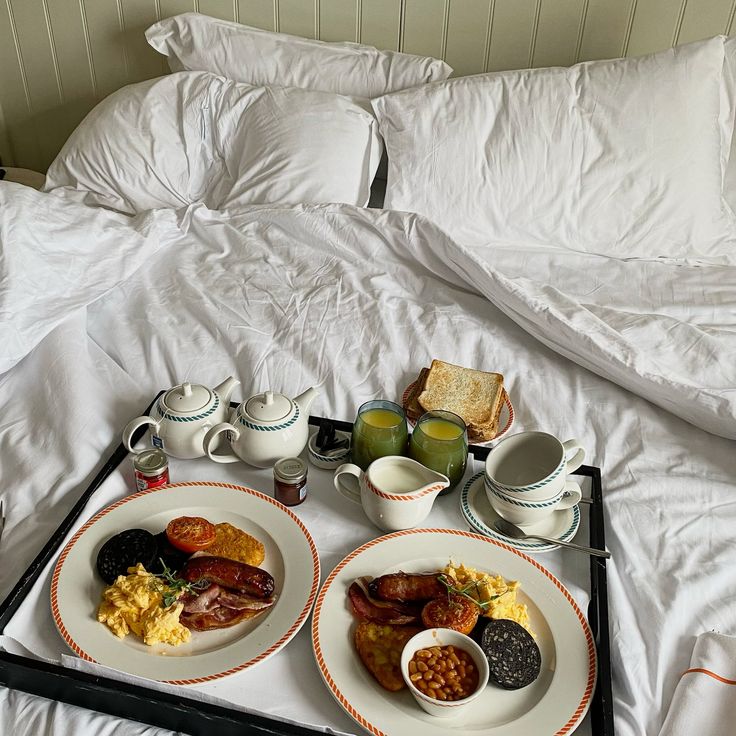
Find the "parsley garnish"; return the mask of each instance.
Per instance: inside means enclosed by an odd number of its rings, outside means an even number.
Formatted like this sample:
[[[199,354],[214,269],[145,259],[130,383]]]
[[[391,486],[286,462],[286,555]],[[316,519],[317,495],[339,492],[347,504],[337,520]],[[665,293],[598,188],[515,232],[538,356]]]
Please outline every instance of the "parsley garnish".
[[[481,581],[471,581],[460,588],[453,583],[448,576],[443,573],[438,576],[438,580],[447,588],[448,598],[453,594],[466,598],[470,600],[480,607],[484,613],[490,605],[490,602],[498,598],[503,594],[492,595],[488,601],[480,601],[480,593]],[[469,594],[469,591],[475,591],[477,598]]]
[[[195,595],[205,589],[211,584],[207,579],[201,579],[194,582],[189,582],[177,577],[171,569],[167,567],[163,559],[159,558],[161,564],[163,569],[162,573],[154,574],[151,583],[152,589],[161,594],[162,598],[161,606],[166,609],[173,604],[185,593],[190,593]]]

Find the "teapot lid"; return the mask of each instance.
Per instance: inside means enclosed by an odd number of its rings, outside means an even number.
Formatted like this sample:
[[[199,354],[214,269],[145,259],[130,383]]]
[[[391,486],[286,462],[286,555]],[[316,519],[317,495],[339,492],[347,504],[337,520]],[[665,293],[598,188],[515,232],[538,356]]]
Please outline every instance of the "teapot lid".
[[[292,401],[285,396],[271,391],[267,391],[261,394],[258,394],[250,398],[246,403],[244,409],[246,414],[256,420],[267,422],[277,421],[285,418],[292,412],[293,406]]]
[[[185,382],[169,390],[163,397],[163,402],[167,409],[173,411],[181,413],[189,413],[196,412],[203,409],[211,402],[212,396],[210,391],[206,387],[199,384],[193,384]]]

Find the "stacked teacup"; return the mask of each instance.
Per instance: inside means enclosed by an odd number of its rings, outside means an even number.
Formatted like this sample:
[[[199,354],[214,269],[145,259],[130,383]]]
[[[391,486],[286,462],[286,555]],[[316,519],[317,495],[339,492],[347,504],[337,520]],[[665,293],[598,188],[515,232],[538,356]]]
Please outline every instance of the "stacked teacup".
[[[521,527],[534,525],[548,518],[556,511],[572,507],[580,501],[582,494],[578,484],[567,479],[567,475],[582,466],[586,452],[577,440],[571,439],[563,442],[550,434],[537,431],[529,431],[510,436],[500,441],[489,454],[486,461],[484,482],[486,494],[493,509],[506,520]]]

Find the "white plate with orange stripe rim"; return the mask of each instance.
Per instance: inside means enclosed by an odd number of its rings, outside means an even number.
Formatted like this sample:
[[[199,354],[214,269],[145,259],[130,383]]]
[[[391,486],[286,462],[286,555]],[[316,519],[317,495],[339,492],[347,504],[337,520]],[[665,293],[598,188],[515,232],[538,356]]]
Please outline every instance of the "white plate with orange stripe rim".
[[[499,430],[495,436],[488,441],[471,443],[477,446],[486,446],[504,436],[510,429],[514,421],[514,410],[509,395],[504,387],[502,396],[503,402],[499,416]],[[405,409],[408,397],[415,385],[416,381],[414,381],[405,389],[402,395],[401,406]],[[407,421],[412,427],[416,423],[407,414]]]
[[[413,529],[390,534],[369,542],[348,555],[328,576],[318,595],[312,622],[313,649],[324,682],[343,709],[364,728],[374,735],[400,736],[420,733],[424,736],[473,733],[477,736],[545,736],[569,734],[578,726],[588,710],[597,677],[596,652],[591,630],[583,613],[563,585],[538,562],[507,545],[477,534],[451,529]],[[451,560],[521,581],[519,600],[527,603],[542,657],[542,671],[535,683],[516,691],[507,691],[489,684],[482,696],[462,710],[461,715],[450,720],[434,718],[421,710],[406,689],[396,693],[384,690],[362,665],[352,642],[356,620],[351,613],[347,598],[348,587],[358,576],[376,576],[397,571],[418,572],[441,568]]]
[[[284,647],[303,625],[313,605],[319,584],[320,567],[316,546],[305,526],[291,510],[260,492],[240,486],[213,482],[185,482],[134,494],[102,510],[80,529],[61,552],[52,577],[51,594],[52,614],[60,634],[70,648],[80,657],[138,676],[179,685],[199,684],[244,670],[263,661]],[[215,523],[228,522],[253,535],[264,544],[266,555],[261,566],[274,576],[277,601],[265,614],[226,629],[193,633],[190,642],[176,647],[166,645],[148,646],[132,633],[120,640],[106,626],[96,621],[96,613],[105,584],[96,573],[96,556],[102,544],[113,535],[128,528],[143,528],[155,533],[162,531],[170,520],[180,515],[201,516]]]

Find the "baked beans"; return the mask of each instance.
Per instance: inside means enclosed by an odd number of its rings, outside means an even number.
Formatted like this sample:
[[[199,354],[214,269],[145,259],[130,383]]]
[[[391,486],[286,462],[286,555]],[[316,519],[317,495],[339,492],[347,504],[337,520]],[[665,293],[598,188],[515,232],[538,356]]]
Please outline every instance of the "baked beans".
[[[466,698],[476,690],[479,682],[479,675],[472,657],[465,651],[452,645],[446,646],[435,646],[418,650],[408,664],[409,678],[413,685],[425,695],[443,701],[456,701]]]

